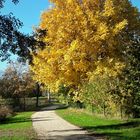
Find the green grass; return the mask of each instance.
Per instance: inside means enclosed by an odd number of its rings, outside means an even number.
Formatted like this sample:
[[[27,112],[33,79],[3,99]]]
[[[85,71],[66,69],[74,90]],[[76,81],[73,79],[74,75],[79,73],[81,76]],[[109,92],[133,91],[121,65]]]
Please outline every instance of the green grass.
[[[32,124],[31,115],[34,113],[32,112],[22,112],[17,114],[13,117],[12,117],[1,123],[0,124],[0,140],[28,140],[34,137],[35,135],[35,134],[32,128]]]
[[[73,124],[83,128],[89,131],[93,136],[98,137],[104,137],[108,139],[115,140],[140,140],[140,119],[136,119],[124,121],[122,120],[109,119],[97,116],[95,116],[91,114],[85,113],[85,112],[81,110],[71,109],[64,109],[62,110],[56,110],[57,114],[69,122]]]

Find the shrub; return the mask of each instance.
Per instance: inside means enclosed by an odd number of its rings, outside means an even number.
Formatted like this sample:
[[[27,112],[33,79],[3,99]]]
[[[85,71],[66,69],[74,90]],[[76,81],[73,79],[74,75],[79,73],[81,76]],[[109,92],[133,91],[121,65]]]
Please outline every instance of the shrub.
[[[0,122],[5,120],[14,113],[12,111],[9,107],[5,106],[0,106]]]

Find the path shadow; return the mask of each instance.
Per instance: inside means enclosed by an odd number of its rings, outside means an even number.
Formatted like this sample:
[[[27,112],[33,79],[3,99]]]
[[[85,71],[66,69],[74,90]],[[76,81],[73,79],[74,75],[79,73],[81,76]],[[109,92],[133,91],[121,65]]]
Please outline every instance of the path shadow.
[[[111,137],[115,139],[116,137],[119,140],[133,140],[133,136],[135,140],[140,140],[140,121],[127,121],[129,122],[115,124],[113,125],[105,125],[91,126],[87,126],[83,127],[84,129],[89,131],[90,132],[92,133],[90,135],[97,137]],[[132,129],[130,128],[134,128],[136,129],[135,132],[135,136],[132,134],[130,137],[125,135],[123,134],[125,133],[121,132],[126,130],[127,132],[127,129]],[[92,132],[97,131],[99,130],[103,131],[99,133],[94,133]],[[129,131],[128,132],[129,134]]]
[[[76,132],[79,131],[85,130],[83,129],[68,129],[66,130],[58,130],[48,131],[51,132],[65,132],[76,131]]]
[[[36,117],[32,119],[30,118],[18,117],[20,118],[8,118],[7,120],[0,122],[0,126],[1,125],[9,124],[18,123],[30,122],[35,121],[33,122],[40,121],[48,121],[53,120],[51,118],[41,117]]]
[[[91,126],[86,126],[83,128],[88,129],[90,130],[91,129],[105,129],[103,130],[108,129],[125,129],[132,128],[140,126],[140,121],[127,121],[129,122],[115,124],[111,125],[105,125]]]
[[[0,122],[0,125],[2,125],[16,123],[30,122],[35,121],[33,122],[38,121],[49,121],[53,119],[46,117],[48,118],[44,117],[39,117],[31,118],[19,117],[17,118],[11,117],[9,118],[8,118],[4,121]],[[64,109],[68,107],[68,106],[61,104],[51,104],[49,105],[48,105],[45,107],[39,110],[40,111],[47,111],[51,110]],[[16,116],[15,114],[14,116]]]
[[[61,135],[62,136],[58,135],[52,136],[48,136],[48,138],[42,137],[44,136],[40,137],[38,137],[40,138],[36,140],[96,140],[96,138],[90,135],[84,134],[76,134],[74,135],[63,136]]]
[[[52,104],[48,105],[48,106],[41,109],[40,111],[45,111],[58,110],[64,109],[68,108],[68,106],[64,104]]]

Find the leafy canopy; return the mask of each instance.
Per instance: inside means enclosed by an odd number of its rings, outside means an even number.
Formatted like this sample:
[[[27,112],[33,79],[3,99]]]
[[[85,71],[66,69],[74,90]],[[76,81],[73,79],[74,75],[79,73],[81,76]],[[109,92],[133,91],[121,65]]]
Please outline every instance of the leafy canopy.
[[[115,76],[122,71],[121,70],[125,65],[124,61],[125,59],[122,53],[129,44],[131,44],[131,39],[129,35],[135,32],[140,26],[138,18],[139,16],[138,10],[132,6],[129,0],[91,0],[93,1],[85,0],[50,0],[53,6],[50,10],[44,11],[41,17],[41,22],[39,28],[47,31],[47,35],[40,39],[46,44],[45,50],[38,50],[37,55],[33,55],[33,61],[34,65],[30,67],[35,74],[34,78],[40,82],[45,84],[49,86],[52,90],[57,90],[61,84],[71,87],[76,88],[83,84],[85,82],[89,80],[93,73],[102,75],[102,73],[107,72],[112,76]]]

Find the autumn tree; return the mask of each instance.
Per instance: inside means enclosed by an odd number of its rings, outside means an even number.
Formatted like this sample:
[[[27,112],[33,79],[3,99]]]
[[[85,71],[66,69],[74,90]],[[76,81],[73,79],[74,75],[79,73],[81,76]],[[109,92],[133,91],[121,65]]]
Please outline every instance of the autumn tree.
[[[28,71],[28,70],[27,66],[26,66],[21,63],[11,63],[9,67],[5,70],[5,72],[0,80],[0,96],[7,99],[8,98],[9,98],[13,99],[14,105],[19,106],[20,104],[20,98],[23,98],[25,103],[25,97],[30,96],[28,95],[33,94],[33,90],[35,89],[35,83],[32,78],[32,73]]]
[[[47,31],[47,35],[42,38],[46,46],[44,50],[38,50],[36,55],[32,56],[34,57],[33,62],[34,64],[31,68],[35,74],[35,78],[42,83],[49,85],[51,89],[55,90],[62,84],[70,87],[77,88],[85,82],[89,80],[91,73],[96,73],[101,74],[109,70],[110,72],[110,76],[116,76],[121,70],[125,65],[125,60],[123,52],[128,45],[132,44],[132,38],[130,35],[135,33],[139,29],[140,25],[139,20],[139,13],[137,9],[131,5],[131,3],[127,0],[97,0],[93,1],[85,0],[80,1],[76,0],[69,0],[65,1],[59,0],[50,0],[52,3],[52,8],[44,12],[41,17],[41,22],[39,28]]]

